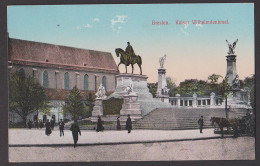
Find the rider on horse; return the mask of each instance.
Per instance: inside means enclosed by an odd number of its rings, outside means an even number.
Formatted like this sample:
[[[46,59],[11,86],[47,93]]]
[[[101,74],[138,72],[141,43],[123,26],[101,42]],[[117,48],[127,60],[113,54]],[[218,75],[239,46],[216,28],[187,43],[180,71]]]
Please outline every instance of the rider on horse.
[[[127,53],[129,57],[129,59],[135,56],[135,53],[132,46],[131,47],[130,42],[127,42],[127,46],[128,45],[125,50],[126,54]]]

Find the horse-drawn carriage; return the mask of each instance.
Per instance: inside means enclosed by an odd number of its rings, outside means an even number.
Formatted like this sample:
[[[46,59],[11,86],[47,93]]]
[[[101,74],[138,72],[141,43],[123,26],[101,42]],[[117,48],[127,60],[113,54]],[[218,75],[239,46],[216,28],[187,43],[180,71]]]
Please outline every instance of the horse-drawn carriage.
[[[254,136],[255,132],[255,119],[253,115],[246,115],[246,116],[239,118],[228,119],[219,117],[213,117],[209,120],[212,122],[212,126],[214,126],[214,133],[217,134],[221,134],[222,138],[224,137],[224,133],[226,135],[234,135],[234,137],[236,137],[240,135],[249,135]]]

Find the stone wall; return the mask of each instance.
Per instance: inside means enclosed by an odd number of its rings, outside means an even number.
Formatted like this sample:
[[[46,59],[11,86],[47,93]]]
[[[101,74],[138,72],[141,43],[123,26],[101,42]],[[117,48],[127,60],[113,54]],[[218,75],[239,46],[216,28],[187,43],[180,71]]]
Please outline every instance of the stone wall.
[[[76,77],[78,73],[77,83],[77,86],[79,90],[84,90],[84,77],[86,73],[89,77],[89,86],[88,90],[91,91],[95,91],[95,76],[97,76],[97,88],[102,83],[102,79],[104,75],[106,78],[106,91],[114,91],[115,89],[115,74],[105,73],[94,72],[82,71],[69,70],[50,68],[46,68],[27,66],[13,65],[11,69],[11,71],[18,71],[22,68],[23,68],[26,74],[29,75],[33,76],[33,68],[35,73],[35,78],[37,78],[38,79],[40,84],[43,85],[43,72],[46,71],[48,72],[48,88],[51,88],[56,89],[56,85],[58,90],[59,89],[64,89],[64,75],[67,71],[69,74],[69,89],[72,89],[76,84]],[[56,78],[55,80],[55,73],[56,71],[56,75],[57,79]],[[56,84],[56,79],[57,81],[57,83]]]

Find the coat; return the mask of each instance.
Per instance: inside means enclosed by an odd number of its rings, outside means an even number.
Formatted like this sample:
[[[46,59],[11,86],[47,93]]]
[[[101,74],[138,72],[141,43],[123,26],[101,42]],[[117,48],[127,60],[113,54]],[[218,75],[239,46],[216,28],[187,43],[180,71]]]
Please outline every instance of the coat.
[[[97,125],[97,131],[96,129],[97,132],[105,130],[104,129],[104,127],[103,127],[101,119],[99,117]]]
[[[71,126],[70,131],[71,129],[74,141],[77,141],[78,139],[78,134],[82,135],[81,134],[81,132],[78,124],[77,123],[73,123]]]
[[[126,122],[126,129],[128,130],[132,130],[132,125],[131,118],[129,116]]]
[[[45,133],[47,135],[51,134],[52,130],[51,132],[51,127],[50,122],[46,122],[45,125],[46,128]]]

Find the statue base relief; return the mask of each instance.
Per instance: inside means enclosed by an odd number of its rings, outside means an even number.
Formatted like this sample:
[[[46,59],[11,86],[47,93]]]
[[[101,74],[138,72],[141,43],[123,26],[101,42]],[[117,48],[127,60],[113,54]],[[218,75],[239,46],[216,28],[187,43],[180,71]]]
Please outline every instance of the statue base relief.
[[[138,119],[142,118],[142,113],[141,109],[140,104],[138,101],[138,96],[134,93],[130,93],[129,95],[125,95],[123,96],[124,100],[124,105],[123,103],[122,108],[120,112],[120,120],[122,121],[126,121],[128,113],[131,117],[132,121],[134,121]]]
[[[123,74],[116,75],[116,83],[117,83],[115,91],[110,96],[109,95],[107,99],[114,97],[115,98],[124,98],[125,95],[127,95],[126,89],[132,81],[133,87],[133,93],[137,95],[138,97],[138,102],[142,111],[142,116],[146,115],[147,114],[153,110],[157,108],[164,108],[171,107],[171,104],[162,102],[155,98],[154,99],[152,95],[149,91],[149,89],[147,85],[147,76],[143,75],[130,74],[126,73],[127,74],[121,73]]]

